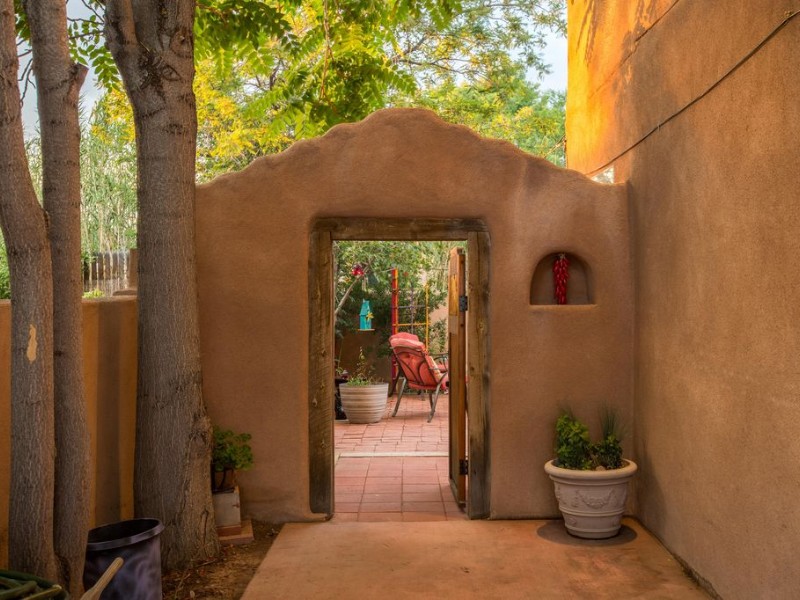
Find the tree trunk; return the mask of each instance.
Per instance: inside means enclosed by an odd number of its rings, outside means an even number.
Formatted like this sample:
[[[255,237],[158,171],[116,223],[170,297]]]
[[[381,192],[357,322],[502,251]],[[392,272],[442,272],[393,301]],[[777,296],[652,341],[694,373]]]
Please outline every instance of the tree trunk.
[[[12,568],[55,579],[56,570],[53,546],[54,415],[53,396],[52,286],[51,263],[45,214],[38,202],[31,180],[25,153],[17,77],[18,67],[13,0],[0,0],[0,64],[2,83],[0,96],[0,220],[7,247],[12,292],[11,387],[11,474],[9,520],[9,561]]]
[[[106,40],[122,75],[134,112],[137,145],[139,214],[138,229],[139,364],[135,476],[135,509],[138,516],[156,517],[164,523],[162,563],[168,568],[183,566],[196,559],[219,552],[210,493],[209,469],[212,435],[202,398],[194,246],[196,111],[192,86],[194,74],[193,51],[194,1],[140,0],[107,0]]]
[[[80,219],[80,136],[78,106],[78,95],[86,73],[86,67],[71,62],[68,44],[66,6],[63,0],[26,0],[24,4],[30,29],[34,72],[37,84],[43,165],[43,203],[50,220],[49,231],[53,273],[54,310],[53,318],[55,425],[56,444],[54,538],[60,581],[74,598],[82,594],[82,574],[90,516],[90,447],[86,413],[82,364],[82,297]]]

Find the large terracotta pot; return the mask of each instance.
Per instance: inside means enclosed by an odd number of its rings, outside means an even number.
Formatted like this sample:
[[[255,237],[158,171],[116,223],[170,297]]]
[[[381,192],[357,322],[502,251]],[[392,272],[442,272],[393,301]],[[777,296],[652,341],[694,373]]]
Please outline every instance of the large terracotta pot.
[[[377,423],[382,419],[386,411],[388,396],[388,383],[373,384],[364,386],[353,386],[346,383],[339,385],[342,407],[350,423]]]
[[[603,471],[566,469],[557,467],[552,460],[545,463],[545,470],[554,484],[556,497],[568,532],[577,537],[592,539],[603,539],[617,535],[627,499],[628,483],[638,469],[634,461],[624,460],[624,466],[618,469],[611,469]]]

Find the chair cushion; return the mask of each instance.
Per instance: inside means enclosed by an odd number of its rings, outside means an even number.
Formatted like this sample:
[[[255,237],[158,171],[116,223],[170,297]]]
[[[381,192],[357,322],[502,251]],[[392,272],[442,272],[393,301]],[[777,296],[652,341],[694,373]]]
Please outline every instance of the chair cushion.
[[[416,341],[420,341],[418,336],[412,333],[404,332],[399,332],[392,335],[391,338],[404,339],[412,340]]]
[[[435,389],[439,384],[444,376],[446,371],[440,367],[428,353],[424,343],[398,334],[390,337],[390,344],[410,387],[414,389]]]

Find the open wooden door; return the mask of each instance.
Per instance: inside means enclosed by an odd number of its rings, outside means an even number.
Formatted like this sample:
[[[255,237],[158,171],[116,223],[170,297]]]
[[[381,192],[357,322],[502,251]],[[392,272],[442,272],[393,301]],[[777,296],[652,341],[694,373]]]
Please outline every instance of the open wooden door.
[[[465,254],[463,248],[455,248],[450,251],[449,266],[448,307],[449,378],[449,456],[450,460],[449,473],[451,488],[457,502],[463,506],[466,502],[467,449],[466,442],[466,313],[467,307],[465,277]]]

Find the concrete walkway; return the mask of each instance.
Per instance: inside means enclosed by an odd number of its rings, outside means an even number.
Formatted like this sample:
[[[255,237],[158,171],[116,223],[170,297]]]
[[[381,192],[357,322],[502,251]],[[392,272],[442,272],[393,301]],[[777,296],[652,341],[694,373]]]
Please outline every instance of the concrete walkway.
[[[282,599],[428,599],[602,599],[662,599],[687,600],[708,598],[690,579],[666,550],[635,521],[626,519],[619,537],[604,541],[579,540],[568,535],[561,521],[455,521],[396,523],[329,522],[285,525],[244,594],[243,600]]]

